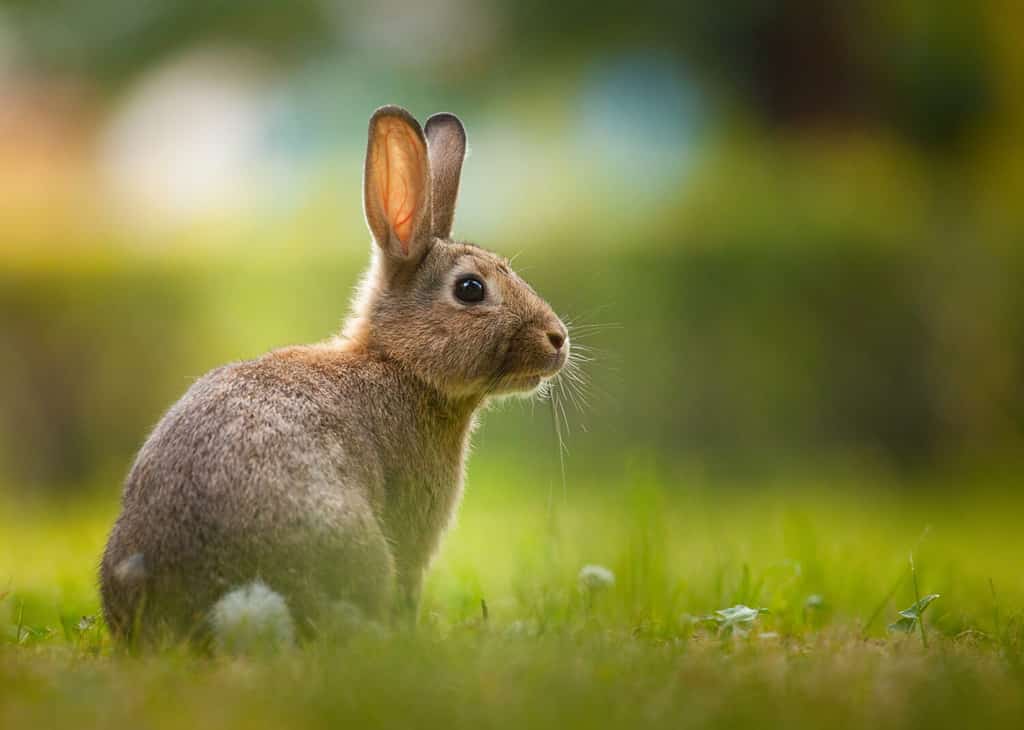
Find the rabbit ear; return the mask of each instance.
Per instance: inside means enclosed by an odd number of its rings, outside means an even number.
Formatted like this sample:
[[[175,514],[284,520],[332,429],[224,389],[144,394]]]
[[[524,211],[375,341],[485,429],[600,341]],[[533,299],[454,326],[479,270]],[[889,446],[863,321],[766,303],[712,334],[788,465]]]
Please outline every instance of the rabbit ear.
[[[401,261],[418,261],[430,245],[430,208],[429,165],[425,140],[418,122],[405,110],[396,106],[385,106],[375,111],[370,121],[364,176],[364,211],[368,226],[376,242],[388,257]]]
[[[466,134],[461,121],[454,115],[447,113],[440,113],[432,116],[426,121],[425,130],[428,146],[431,176],[432,218],[432,234],[440,238],[449,238],[453,224],[461,172],[466,150]]]

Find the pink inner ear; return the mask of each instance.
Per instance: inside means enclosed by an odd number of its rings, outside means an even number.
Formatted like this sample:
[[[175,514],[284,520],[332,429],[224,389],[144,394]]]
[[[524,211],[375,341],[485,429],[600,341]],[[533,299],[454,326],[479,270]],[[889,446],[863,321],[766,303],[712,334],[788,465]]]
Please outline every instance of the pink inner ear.
[[[375,142],[374,162],[378,169],[378,190],[388,224],[400,243],[404,255],[408,255],[416,210],[422,199],[422,181],[424,177],[424,156],[420,150],[422,146],[405,123],[396,119],[382,119],[379,123],[381,127]]]

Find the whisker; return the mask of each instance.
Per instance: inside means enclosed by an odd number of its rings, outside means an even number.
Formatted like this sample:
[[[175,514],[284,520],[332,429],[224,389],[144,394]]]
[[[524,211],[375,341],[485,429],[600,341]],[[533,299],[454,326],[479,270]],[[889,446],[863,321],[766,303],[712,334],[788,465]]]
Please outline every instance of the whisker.
[[[585,415],[587,411],[591,410],[591,406],[587,396],[583,391],[579,383],[567,379],[564,385],[564,389],[577,413],[581,415]],[[589,431],[586,421],[580,420],[580,429],[585,432]]]
[[[612,328],[600,329],[578,329],[569,327],[570,337],[574,343],[577,342],[586,342],[610,330]]]
[[[590,358],[585,359],[581,358],[571,358],[566,362],[565,369],[567,371],[578,377],[585,379],[587,376],[581,363],[588,363],[594,361]]]
[[[613,398],[606,389],[598,385],[591,380],[588,374],[577,367],[571,368],[571,377],[567,374],[584,394],[588,397],[592,395],[603,400],[610,400]]]
[[[580,331],[599,331],[607,329],[619,329],[623,326],[617,322],[583,323],[576,322],[569,320],[573,325],[574,328]]]
[[[552,390],[552,398],[550,399],[552,419],[557,441],[557,450],[559,459],[560,473],[562,482],[563,498],[564,502],[567,497],[567,487],[564,444],[564,440],[558,417],[558,410],[556,406],[557,398],[555,395],[555,390]],[[553,502],[549,495],[549,507]]]
[[[568,399],[574,408],[579,412],[579,404],[573,391],[566,380],[561,377],[558,380],[559,387],[562,392]]]
[[[589,383],[582,374],[576,371],[567,370],[565,377],[567,382],[579,388],[584,389],[589,388]]]
[[[612,306],[611,303],[606,303],[594,307],[584,313],[576,313],[570,314],[571,318],[575,320],[585,321],[591,319]]]
[[[570,436],[571,430],[565,407],[565,397],[564,382],[559,379],[557,384],[558,386],[558,397],[555,402],[562,416],[562,420],[566,439]],[[567,451],[567,444],[563,444]]]
[[[588,396],[582,392],[580,386],[574,383],[567,383],[567,389],[574,406],[579,413],[583,415],[592,409]],[[585,432],[587,429],[585,423],[581,423],[581,427]]]
[[[568,382],[582,393],[587,393],[592,384],[589,381],[581,372],[575,371],[568,371],[566,375],[567,381]]]

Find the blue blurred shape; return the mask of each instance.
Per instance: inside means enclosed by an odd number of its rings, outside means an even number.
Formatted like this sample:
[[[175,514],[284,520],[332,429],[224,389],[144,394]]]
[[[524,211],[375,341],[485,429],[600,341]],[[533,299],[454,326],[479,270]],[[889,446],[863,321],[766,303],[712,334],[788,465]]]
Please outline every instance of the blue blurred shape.
[[[607,169],[605,179],[617,195],[635,196],[639,202],[646,200],[652,203],[676,193],[692,171],[704,128],[705,104],[700,91],[671,55],[646,51],[619,55],[599,60],[588,71],[581,88],[581,128],[577,140],[588,159],[600,160]]]

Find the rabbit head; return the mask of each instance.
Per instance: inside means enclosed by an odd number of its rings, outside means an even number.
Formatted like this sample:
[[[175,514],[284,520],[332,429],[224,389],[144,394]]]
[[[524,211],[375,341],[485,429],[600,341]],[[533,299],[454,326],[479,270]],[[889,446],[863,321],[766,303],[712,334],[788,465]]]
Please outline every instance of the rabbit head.
[[[437,114],[428,119],[424,130],[406,110],[391,106],[379,109],[370,120],[364,176],[364,213],[374,241],[373,263],[362,284],[345,335],[369,351],[400,362],[450,398],[480,398],[492,394],[532,391],[545,379],[556,374],[568,358],[569,342],[566,327],[542,298],[512,270],[508,260],[475,245],[450,239],[466,142],[464,127],[453,114]]]

